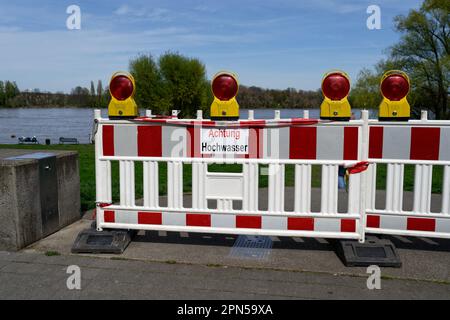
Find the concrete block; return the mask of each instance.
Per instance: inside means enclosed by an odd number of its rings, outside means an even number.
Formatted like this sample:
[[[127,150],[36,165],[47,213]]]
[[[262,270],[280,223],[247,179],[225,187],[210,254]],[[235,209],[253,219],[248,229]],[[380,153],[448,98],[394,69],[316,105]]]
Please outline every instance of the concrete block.
[[[52,154],[56,159],[56,168],[55,172],[50,172],[57,178],[43,181],[42,164],[39,159],[33,159],[34,154],[44,151],[32,150],[0,149],[0,222],[0,250],[14,251],[19,250],[68,225],[81,218],[80,207],[80,190],[78,156],[78,152],[68,151],[59,151],[53,150],[44,152]],[[50,201],[56,202],[51,223],[47,223],[48,214],[42,206]],[[50,186],[49,183],[53,183],[57,185]],[[43,201],[42,196],[47,198]]]

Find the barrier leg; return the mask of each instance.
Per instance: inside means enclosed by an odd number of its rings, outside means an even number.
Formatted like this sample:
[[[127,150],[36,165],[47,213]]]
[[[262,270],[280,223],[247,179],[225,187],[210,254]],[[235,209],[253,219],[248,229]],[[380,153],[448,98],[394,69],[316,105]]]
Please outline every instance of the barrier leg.
[[[350,267],[367,267],[371,265],[376,265],[382,267],[391,267],[400,268],[402,264],[394,245],[390,240],[384,239],[380,239],[376,237],[367,237],[366,241],[363,244],[357,241],[347,240],[338,241],[336,251],[337,254],[341,259],[345,266]]]

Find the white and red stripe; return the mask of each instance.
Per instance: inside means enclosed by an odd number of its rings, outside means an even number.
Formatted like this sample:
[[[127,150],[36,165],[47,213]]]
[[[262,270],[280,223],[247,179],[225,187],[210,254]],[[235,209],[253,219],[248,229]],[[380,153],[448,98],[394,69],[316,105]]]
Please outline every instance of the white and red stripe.
[[[450,216],[448,217],[443,216],[442,218],[430,217],[422,217],[402,215],[386,214],[368,214],[366,218],[366,225],[369,230],[367,232],[376,233],[384,233],[388,232],[393,234],[398,233],[402,234],[406,232],[419,232],[424,234],[431,233],[427,235],[432,237],[432,233],[444,233],[450,235]]]
[[[414,160],[445,161],[450,161],[450,128],[434,126],[433,127],[419,126],[371,125],[369,130],[369,159],[376,159]]]
[[[141,121],[135,121],[128,124],[103,124],[103,156],[179,157],[209,157],[200,153],[200,128],[204,127],[225,128],[249,128],[249,153],[246,158],[288,159],[311,160],[358,160],[360,151],[358,148],[361,129],[357,126],[335,125],[328,125],[317,121],[302,119],[278,120],[247,120],[239,121],[231,125],[207,120],[202,121],[167,119],[149,119],[145,118]],[[450,161],[450,128],[443,126],[400,126],[371,124],[369,131],[369,159]]]
[[[236,158],[295,159],[302,160],[358,160],[360,156],[359,144],[360,134],[360,128],[356,126],[318,124],[307,121],[293,119],[289,122],[280,120],[277,127],[267,120],[242,121],[238,122],[240,128],[249,128],[249,153],[244,156],[235,154]],[[200,129],[204,127],[227,128],[210,121],[180,121],[181,125],[177,122],[165,120],[165,123],[145,122],[131,122],[127,124],[102,124],[102,144],[103,156],[132,157],[169,157],[173,158],[188,157],[209,157],[213,155],[201,154],[201,138]]]
[[[328,217],[324,218],[310,217],[303,215],[297,217],[277,216],[263,214],[259,215],[219,214],[214,213],[210,214],[189,212],[184,213],[116,210],[110,210],[106,208],[103,212],[103,223],[108,224],[122,224],[132,226],[138,228],[144,225],[155,226],[164,226],[197,227],[221,229],[254,229],[267,230],[290,231],[300,231],[340,233],[357,233],[359,223],[359,219],[349,218],[338,218]]]

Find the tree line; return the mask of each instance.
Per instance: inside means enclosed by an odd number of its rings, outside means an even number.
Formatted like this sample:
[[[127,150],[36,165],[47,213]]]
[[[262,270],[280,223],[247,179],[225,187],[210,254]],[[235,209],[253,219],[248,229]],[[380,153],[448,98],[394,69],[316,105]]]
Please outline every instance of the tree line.
[[[103,88],[102,81],[99,80],[96,88],[92,80],[90,89],[79,86],[73,88],[69,94],[59,92],[55,93],[47,92],[42,92],[38,89],[20,91],[16,83],[11,81],[0,81],[0,107],[8,108],[31,107],[78,107],[101,108],[107,108],[110,98],[108,88]]]
[[[206,77],[206,71],[204,65],[198,60],[171,53],[162,57],[157,61],[150,55],[142,55],[130,61],[130,69],[136,81],[136,93],[135,98],[140,109],[152,109],[155,114],[169,114],[172,109],[182,110],[184,114],[192,116],[197,109],[203,109],[207,115],[213,98],[210,87],[210,82]],[[12,108],[25,107],[74,107],[107,108],[110,98],[108,86],[104,87],[100,79],[96,85],[92,80],[89,88],[80,86],[74,87],[69,94],[58,92],[54,93],[48,92],[42,92],[38,89],[20,91],[16,83],[9,81],[0,81],[0,107]],[[284,90],[265,89],[258,87],[241,85],[237,98],[242,108],[314,108],[320,106],[322,96],[319,90],[315,91],[298,90],[291,88]],[[163,62],[160,68],[159,61]]]
[[[285,90],[264,89],[257,87],[240,86],[238,96],[237,98],[240,105],[250,109],[265,108],[274,108],[285,109],[290,108],[303,109],[318,108],[322,101],[323,97],[320,90],[313,91],[297,90],[293,88],[289,88]]]

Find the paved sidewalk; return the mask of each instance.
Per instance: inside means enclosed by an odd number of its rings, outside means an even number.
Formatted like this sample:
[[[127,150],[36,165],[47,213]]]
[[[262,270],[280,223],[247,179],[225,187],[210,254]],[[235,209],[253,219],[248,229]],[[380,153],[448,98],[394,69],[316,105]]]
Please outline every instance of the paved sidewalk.
[[[366,278],[328,273],[279,271],[279,270],[213,266],[118,260],[78,256],[48,256],[37,253],[8,253],[0,252],[0,299],[187,299],[195,300],[204,299],[399,299],[448,299],[450,295],[450,285],[425,281],[390,279],[382,279],[382,289],[370,291],[366,287]],[[81,269],[81,290],[68,290],[66,286],[67,275],[66,270],[69,265],[78,265]]]

